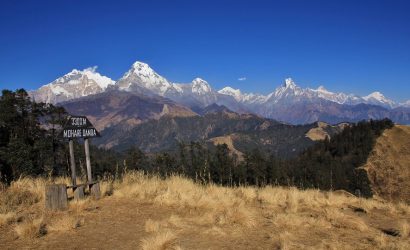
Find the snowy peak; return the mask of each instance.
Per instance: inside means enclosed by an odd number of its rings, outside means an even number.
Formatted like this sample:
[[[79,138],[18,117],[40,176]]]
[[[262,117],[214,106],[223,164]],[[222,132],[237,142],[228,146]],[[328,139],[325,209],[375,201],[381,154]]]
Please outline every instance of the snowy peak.
[[[30,94],[36,101],[50,103],[56,103],[73,99],[81,97],[95,94],[100,93],[106,90],[108,86],[116,84],[113,80],[105,76],[103,76],[97,72],[97,65],[83,70],[74,69],[70,72],[48,84],[43,86],[35,91],[30,91]]]
[[[287,88],[291,88],[292,89],[296,88],[296,85],[292,78],[286,78],[283,84],[283,87]]]
[[[335,93],[328,90],[323,86],[322,85],[315,89],[308,89],[316,94],[318,98],[321,98],[330,101],[338,103],[338,104],[353,103],[355,98],[357,98],[352,95],[348,95],[343,93]]]
[[[147,69],[152,70],[147,63],[141,62],[142,61],[137,61],[135,62],[134,62],[132,66],[134,67],[132,68],[143,68]]]
[[[293,80],[292,78],[286,78],[283,84],[275,90],[276,95],[281,94],[286,92],[287,93],[291,93],[295,95],[296,95],[300,94],[301,90],[302,89],[298,86],[296,84]]]
[[[207,81],[204,80],[200,78],[195,78],[192,82],[192,92],[201,95],[209,93],[213,92],[210,86]]]
[[[158,94],[162,96],[169,90],[173,88],[172,84],[168,82],[168,80],[156,73],[148,64],[138,61],[136,61],[131,67],[123,76],[118,82],[117,86],[122,90],[130,91],[138,89],[143,92],[146,90],[155,94]]]
[[[109,85],[113,85],[116,83],[111,78],[104,76],[103,76],[97,72],[96,73],[97,67],[98,66],[94,66],[86,69],[82,71],[83,74],[87,76],[87,78],[96,82],[101,88],[106,89]]]
[[[303,89],[302,89],[296,85],[294,81],[290,78],[286,78],[283,84],[277,88],[274,92],[270,93],[266,98],[266,101],[277,103],[281,100],[286,99],[291,99],[289,98],[300,96],[304,94]]]
[[[328,93],[332,94],[334,93],[329,91],[322,85],[320,86],[315,90],[318,92],[324,93]]]
[[[235,89],[231,87],[228,86],[218,91],[218,93],[231,96],[235,98],[235,100],[240,101],[241,101],[243,97],[241,93],[240,89]]]
[[[381,105],[386,106],[392,108],[396,106],[395,102],[387,98],[381,93],[377,91],[376,91],[362,98],[370,104]]]
[[[103,76],[96,71],[97,70],[97,66],[93,66],[95,67],[90,67],[83,70],[80,70],[74,69],[70,72],[50,83],[48,84],[50,85],[61,84],[69,84],[74,85],[82,83],[85,77],[88,81],[92,81],[96,84],[103,89],[107,88],[109,85],[113,85],[115,82],[111,79],[105,76]]]
[[[373,99],[380,101],[382,101],[386,100],[385,96],[381,93],[377,91],[375,92],[374,92],[370,94],[368,96],[362,97],[366,100]]]
[[[151,95],[157,95],[169,98],[180,103],[191,101],[196,103],[208,105],[214,102],[216,102],[215,95],[210,85],[204,80],[200,78],[195,78],[191,83],[172,83],[154,71],[148,64],[138,61],[137,60],[117,83],[118,89],[133,92]]]
[[[351,94],[332,92],[321,86],[316,89],[302,88],[297,85],[292,78],[288,78],[272,92],[268,95],[248,93],[243,93],[240,89],[236,89],[231,87],[225,87],[217,92],[213,90],[208,82],[200,78],[196,78],[189,83],[172,83],[157,73],[146,63],[139,61],[135,61],[131,66],[127,72],[116,83],[111,79],[98,73],[96,66],[87,68],[82,70],[74,69],[70,72],[50,83],[30,93],[37,101],[56,103],[103,92],[111,85],[122,90],[151,95],[157,95],[165,97],[184,104],[188,103],[194,105],[208,105],[215,103],[229,101],[233,105],[257,106],[264,109],[270,109],[277,105],[291,105],[295,103],[320,103],[324,100],[333,102],[344,105],[355,105],[360,103],[371,104],[381,106],[388,108],[394,108],[399,106],[410,107],[410,101],[399,104],[387,98],[381,92],[374,92],[367,96],[363,97]],[[225,98],[229,96],[233,98]]]
[[[260,94],[248,93],[242,93],[240,89],[235,89],[231,87],[227,86],[217,92],[220,94],[231,96],[237,101],[240,102],[249,104],[262,103],[265,101],[266,97],[266,96]]]
[[[401,105],[399,106],[406,107],[410,108],[410,100],[407,101],[399,104]]]
[[[140,76],[142,76],[148,79],[149,80],[153,80],[153,78],[157,78],[159,76],[148,64],[138,61],[136,61],[136,62],[132,64],[131,68],[126,72],[120,80],[123,79],[125,79],[133,75]]]
[[[147,64],[139,61],[135,61],[137,62],[133,63],[130,69],[125,75],[123,78],[129,76],[129,74],[136,74],[148,76],[160,76]]]

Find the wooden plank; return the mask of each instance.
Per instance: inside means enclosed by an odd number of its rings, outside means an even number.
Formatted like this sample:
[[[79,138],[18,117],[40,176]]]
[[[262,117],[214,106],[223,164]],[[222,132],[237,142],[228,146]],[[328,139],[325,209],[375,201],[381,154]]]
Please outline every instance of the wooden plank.
[[[76,169],[75,165],[74,150],[73,141],[71,138],[69,141],[70,163],[71,171],[71,173],[72,185],[75,186],[76,184]]]
[[[93,184],[98,183],[98,181],[94,181],[92,182],[88,182],[81,184],[76,184],[75,186],[71,185],[67,186],[67,189],[79,187],[80,186],[85,186],[83,187],[93,185]]]
[[[45,189],[45,206],[47,210],[65,210],[68,208],[67,189],[65,184],[53,184],[51,185],[47,185]]]

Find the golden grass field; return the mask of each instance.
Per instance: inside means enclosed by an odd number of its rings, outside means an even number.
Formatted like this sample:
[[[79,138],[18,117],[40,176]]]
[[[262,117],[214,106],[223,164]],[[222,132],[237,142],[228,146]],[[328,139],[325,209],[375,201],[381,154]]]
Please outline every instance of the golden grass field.
[[[403,203],[392,203],[378,199],[357,198],[343,191],[327,192],[270,186],[262,188],[248,187],[222,187],[214,185],[201,185],[180,176],[173,176],[163,179],[156,176],[147,176],[140,172],[127,172],[121,180],[106,180],[101,183],[103,198],[97,201],[88,199],[78,202],[70,201],[69,211],[59,212],[48,212],[44,210],[44,187],[52,180],[23,178],[15,182],[8,188],[0,191],[0,249],[20,249],[25,248],[48,249],[302,249],[410,249],[410,207]],[[69,179],[59,178],[54,183],[68,183]],[[388,235],[382,230],[394,232],[396,236]]]

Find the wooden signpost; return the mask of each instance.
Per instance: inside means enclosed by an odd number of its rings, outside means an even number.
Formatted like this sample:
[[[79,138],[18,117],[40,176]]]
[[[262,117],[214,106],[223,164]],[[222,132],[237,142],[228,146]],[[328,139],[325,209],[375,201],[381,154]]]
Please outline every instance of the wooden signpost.
[[[93,181],[90,157],[89,143],[89,139],[95,137],[100,137],[99,133],[85,116],[70,116],[66,124],[63,129],[62,134],[63,138],[68,139],[69,143],[70,162],[72,185],[67,187],[73,189],[74,199],[76,200],[84,198],[84,192],[86,187],[88,187],[91,195],[96,199],[100,199],[100,189],[98,181]],[[86,160],[87,174],[87,182],[84,184],[77,184],[76,170],[74,152],[74,144],[73,140],[78,138],[84,138],[84,143]],[[60,200],[67,196],[66,189],[58,188],[53,188],[51,184],[50,186],[46,187],[46,208],[54,210],[64,209],[68,206]],[[54,201],[59,202],[56,205]]]

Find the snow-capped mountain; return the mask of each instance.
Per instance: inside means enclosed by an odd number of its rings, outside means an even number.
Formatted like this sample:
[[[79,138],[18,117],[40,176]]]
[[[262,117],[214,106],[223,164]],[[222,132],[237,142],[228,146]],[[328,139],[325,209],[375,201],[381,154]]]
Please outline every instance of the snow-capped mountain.
[[[195,78],[192,82],[192,93],[195,93],[199,95],[206,95],[212,92],[212,88],[211,87],[208,83],[208,82],[200,78]]]
[[[399,106],[403,108],[398,115],[400,121],[407,121],[407,111],[410,107],[410,101],[399,104],[387,98],[379,92],[375,92],[367,96],[363,97],[352,94],[338,93],[332,92],[321,86],[316,89],[299,87],[291,78],[285,79],[284,83],[267,95],[251,93],[244,93],[240,90],[227,86],[216,92],[206,80],[197,77],[191,83],[173,83],[153,70],[148,64],[137,61],[130,68],[117,82],[96,72],[96,67],[79,70],[74,70],[50,83],[30,93],[36,101],[57,103],[103,92],[108,89],[112,89],[151,96],[161,96],[196,110],[200,110],[212,104],[223,105],[236,112],[251,112],[266,117],[294,123],[312,122],[321,119],[330,122],[340,119],[359,119],[385,117]],[[356,116],[351,115],[358,112],[361,114]],[[370,106],[360,106],[359,104]]]
[[[314,93],[308,89],[303,89],[295,84],[295,83],[291,78],[287,78],[282,85],[278,87],[275,91],[269,94],[266,98],[265,103],[277,104],[278,103],[290,103],[298,101],[309,101],[313,98],[315,97]]]
[[[103,76],[96,71],[97,67],[96,66],[80,70],[75,69],[63,76],[46,85],[45,85],[34,91],[30,91],[29,94],[38,102],[57,103],[103,92],[110,86],[114,85],[115,82],[111,79],[105,76]]]
[[[241,89],[235,89],[231,87],[228,86],[218,91],[218,93],[225,95],[228,95],[234,97],[235,100],[239,102],[243,101],[244,96],[242,94],[240,90]]]
[[[151,94],[162,96],[184,104],[195,106],[202,106],[204,107],[218,101],[215,93],[208,82],[200,78],[196,78],[190,83],[172,83],[154,71],[148,64],[136,61],[132,66],[116,84],[119,90],[123,90],[133,92],[137,92],[145,94]]]
[[[103,92],[110,86],[126,91],[166,97],[184,103],[190,103],[201,106],[206,106],[219,101],[227,96],[232,97],[234,101],[246,105],[263,105],[290,104],[296,102],[306,102],[310,103],[320,100],[325,100],[341,104],[355,105],[361,103],[376,105],[389,108],[393,108],[400,105],[389,99],[379,92],[375,92],[367,96],[363,97],[351,94],[339,93],[335,93],[328,90],[321,86],[317,89],[305,88],[301,88],[290,78],[285,79],[285,82],[268,95],[249,93],[242,93],[240,89],[235,89],[228,86],[218,91],[214,91],[208,82],[200,78],[196,78],[190,83],[172,83],[152,69],[148,64],[137,61],[131,67],[116,83],[109,78],[101,75],[96,71],[96,67],[89,68],[82,70],[74,70],[50,83],[31,93],[35,100],[40,101],[55,103]]]
[[[218,91],[219,94],[233,97],[237,102],[239,102],[250,105],[255,104],[257,104],[265,102],[266,98],[266,96],[260,94],[248,93],[242,93],[240,89],[235,89],[231,87],[228,86]]]
[[[116,85],[120,90],[131,91],[135,91],[145,93],[158,94],[156,95],[164,96],[166,92],[175,91],[172,84],[166,79],[155,72],[148,64],[142,62],[136,61],[132,66],[123,76],[122,78],[118,80]]]
[[[335,93],[327,90],[324,86],[321,86],[316,89],[309,89],[312,91],[316,92],[318,97],[327,100],[340,104],[347,104],[352,105],[360,103],[361,99],[361,97],[351,94],[339,93]]]
[[[401,102],[400,106],[405,107],[406,107],[410,108],[410,100],[407,101],[402,103]]]
[[[361,97],[353,94],[336,93],[328,91],[323,85],[316,89],[306,88],[304,89],[298,86],[291,78],[287,78],[282,85],[266,96],[255,94],[243,94],[239,89],[235,89],[231,87],[226,87],[218,91],[221,94],[232,96],[239,102],[248,103],[252,100],[252,103],[264,104],[268,103],[273,104],[288,104],[298,102],[306,102],[311,103],[320,100],[325,100],[337,103],[339,104],[354,105],[362,103],[377,105],[389,108],[393,108],[398,106],[395,102],[386,98],[379,92],[375,92],[365,97]]]
[[[178,94],[168,93],[165,96],[177,102],[182,103],[189,106],[193,106],[204,107],[214,103],[217,103],[218,99],[214,91],[211,87],[208,82],[200,78],[196,78],[190,83],[173,83],[174,88],[178,91]]]
[[[367,102],[365,103],[371,104],[378,105],[390,108],[393,108],[397,106],[397,104],[393,101],[389,99],[386,98],[382,93],[378,92],[374,92],[362,98]]]

